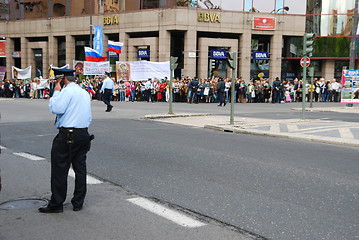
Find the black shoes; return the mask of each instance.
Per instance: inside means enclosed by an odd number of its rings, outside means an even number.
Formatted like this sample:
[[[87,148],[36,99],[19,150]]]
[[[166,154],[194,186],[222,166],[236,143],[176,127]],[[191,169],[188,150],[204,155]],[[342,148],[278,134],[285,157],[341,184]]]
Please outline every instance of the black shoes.
[[[73,211],[77,212],[75,211],[81,211],[83,207],[82,206],[80,207],[73,207]]]
[[[39,208],[39,211],[42,213],[61,213],[63,212],[63,208],[52,208],[47,205],[45,206],[43,206]]]
[[[111,112],[111,111],[113,107],[114,106],[109,106],[106,111],[107,112]]]

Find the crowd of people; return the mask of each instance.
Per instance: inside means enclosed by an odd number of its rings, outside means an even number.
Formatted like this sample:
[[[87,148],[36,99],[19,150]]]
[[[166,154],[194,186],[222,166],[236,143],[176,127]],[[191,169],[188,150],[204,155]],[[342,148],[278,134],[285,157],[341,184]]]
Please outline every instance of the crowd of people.
[[[295,102],[301,102],[303,97],[303,81],[296,79],[292,81],[284,79],[282,80],[277,77],[270,83],[267,79],[261,78],[257,80],[246,81],[241,78],[235,79],[235,88],[234,90],[235,102],[244,103],[259,103],[270,102],[274,103]],[[231,101],[231,79],[215,77],[210,79],[201,79],[185,77],[173,79],[172,84],[173,102],[203,103],[219,103],[219,97],[223,96],[225,102]],[[115,88],[113,93],[112,100],[121,102],[130,101],[167,102],[170,96],[169,91],[169,79],[161,79],[151,78],[141,81],[130,81],[116,80],[113,78]],[[39,78],[35,78],[32,80],[25,81],[21,80],[6,80],[0,83],[0,97],[12,98],[49,99],[53,93],[55,85],[55,80],[46,80]],[[313,83],[308,82],[306,85],[306,102],[312,97],[312,101],[329,102],[340,102],[341,83],[336,80],[325,80],[323,77],[318,79],[314,79]],[[96,99],[101,100],[100,90],[102,85],[103,79],[102,75],[91,78],[81,79],[77,78],[77,83],[91,95],[92,99]],[[219,84],[220,81],[224,81],[224,84]],[[224,86],[219,89],[219,85]]]

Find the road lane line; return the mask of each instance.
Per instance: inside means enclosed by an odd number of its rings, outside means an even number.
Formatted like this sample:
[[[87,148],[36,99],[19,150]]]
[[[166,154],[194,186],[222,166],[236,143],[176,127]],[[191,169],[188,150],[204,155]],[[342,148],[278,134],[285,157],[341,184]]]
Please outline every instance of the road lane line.
[[[0,145],[0,149],[3,150],[8,149],[5,147]]]
[[[23,157],[33,161],[39,161],[44,160],[46,159],[38,156],[36,156],[28,153],[20,152],[16,152],[12,154]]]
[[[103,182],[89,175],[87,175],[87,184],[90,185],[100,184],[103,183]],[[71,168],[69,169],[69,173],[68,175],[73,178],[75,178],[75,173],[73,169]]]
[[[163,206],[159,204],[144,198],[140,197],[138,198],[134,198],[126,200],[148,211],[160,216],[177,224],[184,227],[193,228],[201,227],[206,225],[206,224],[196,220],[176,211]]]

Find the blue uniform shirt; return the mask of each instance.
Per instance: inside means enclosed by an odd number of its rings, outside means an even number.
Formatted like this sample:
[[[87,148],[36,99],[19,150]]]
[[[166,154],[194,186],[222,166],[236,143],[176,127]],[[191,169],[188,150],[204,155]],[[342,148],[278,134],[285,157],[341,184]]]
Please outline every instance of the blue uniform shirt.
[[[79,86],[72,82],[60,91],[55,91],[53,95],[50,99],[49,105],[51,113],[57,114],[57,129],[62,127],[67,128],[87,128],[90,124],[92,120],[91,107],[91,102],[90,95],[83,89]]]
[[[103,82],[103,84],[100,91],[103,92],[104,92],[105,89],[111,89],[113,93],[114,91],[114,83],[108,76]]]

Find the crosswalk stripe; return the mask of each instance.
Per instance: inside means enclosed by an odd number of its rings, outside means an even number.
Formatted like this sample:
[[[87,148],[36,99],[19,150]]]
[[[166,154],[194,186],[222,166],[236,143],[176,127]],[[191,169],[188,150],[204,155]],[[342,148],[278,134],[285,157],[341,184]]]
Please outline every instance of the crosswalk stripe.
[[[45,160],[45,158],[34,155],[28,153],[20,152],[16,152],[12,154],[23,157],[33,161],[38,161]]]
[[[159,204],[144,198],[140,197],[138,198],[134,198],[126,200],[148,211],[160,216],[177,224],[184,227],[193,228],[201,227],[206,225],[206,224],[196,220],[176,211],[163,206]]]
[[[90,185],[100,184],[103,183],[103,182],[89,175],[87,175],[87,184]],[[69,173],[68,175],[73,178],[75,178],[75,173],[73,169],[71,168],[69,169]]]
[[[338,129],[340,134],[342,138],[346,138],[355,139],[355,138],[352,132],[349,128],[340,128]]]

